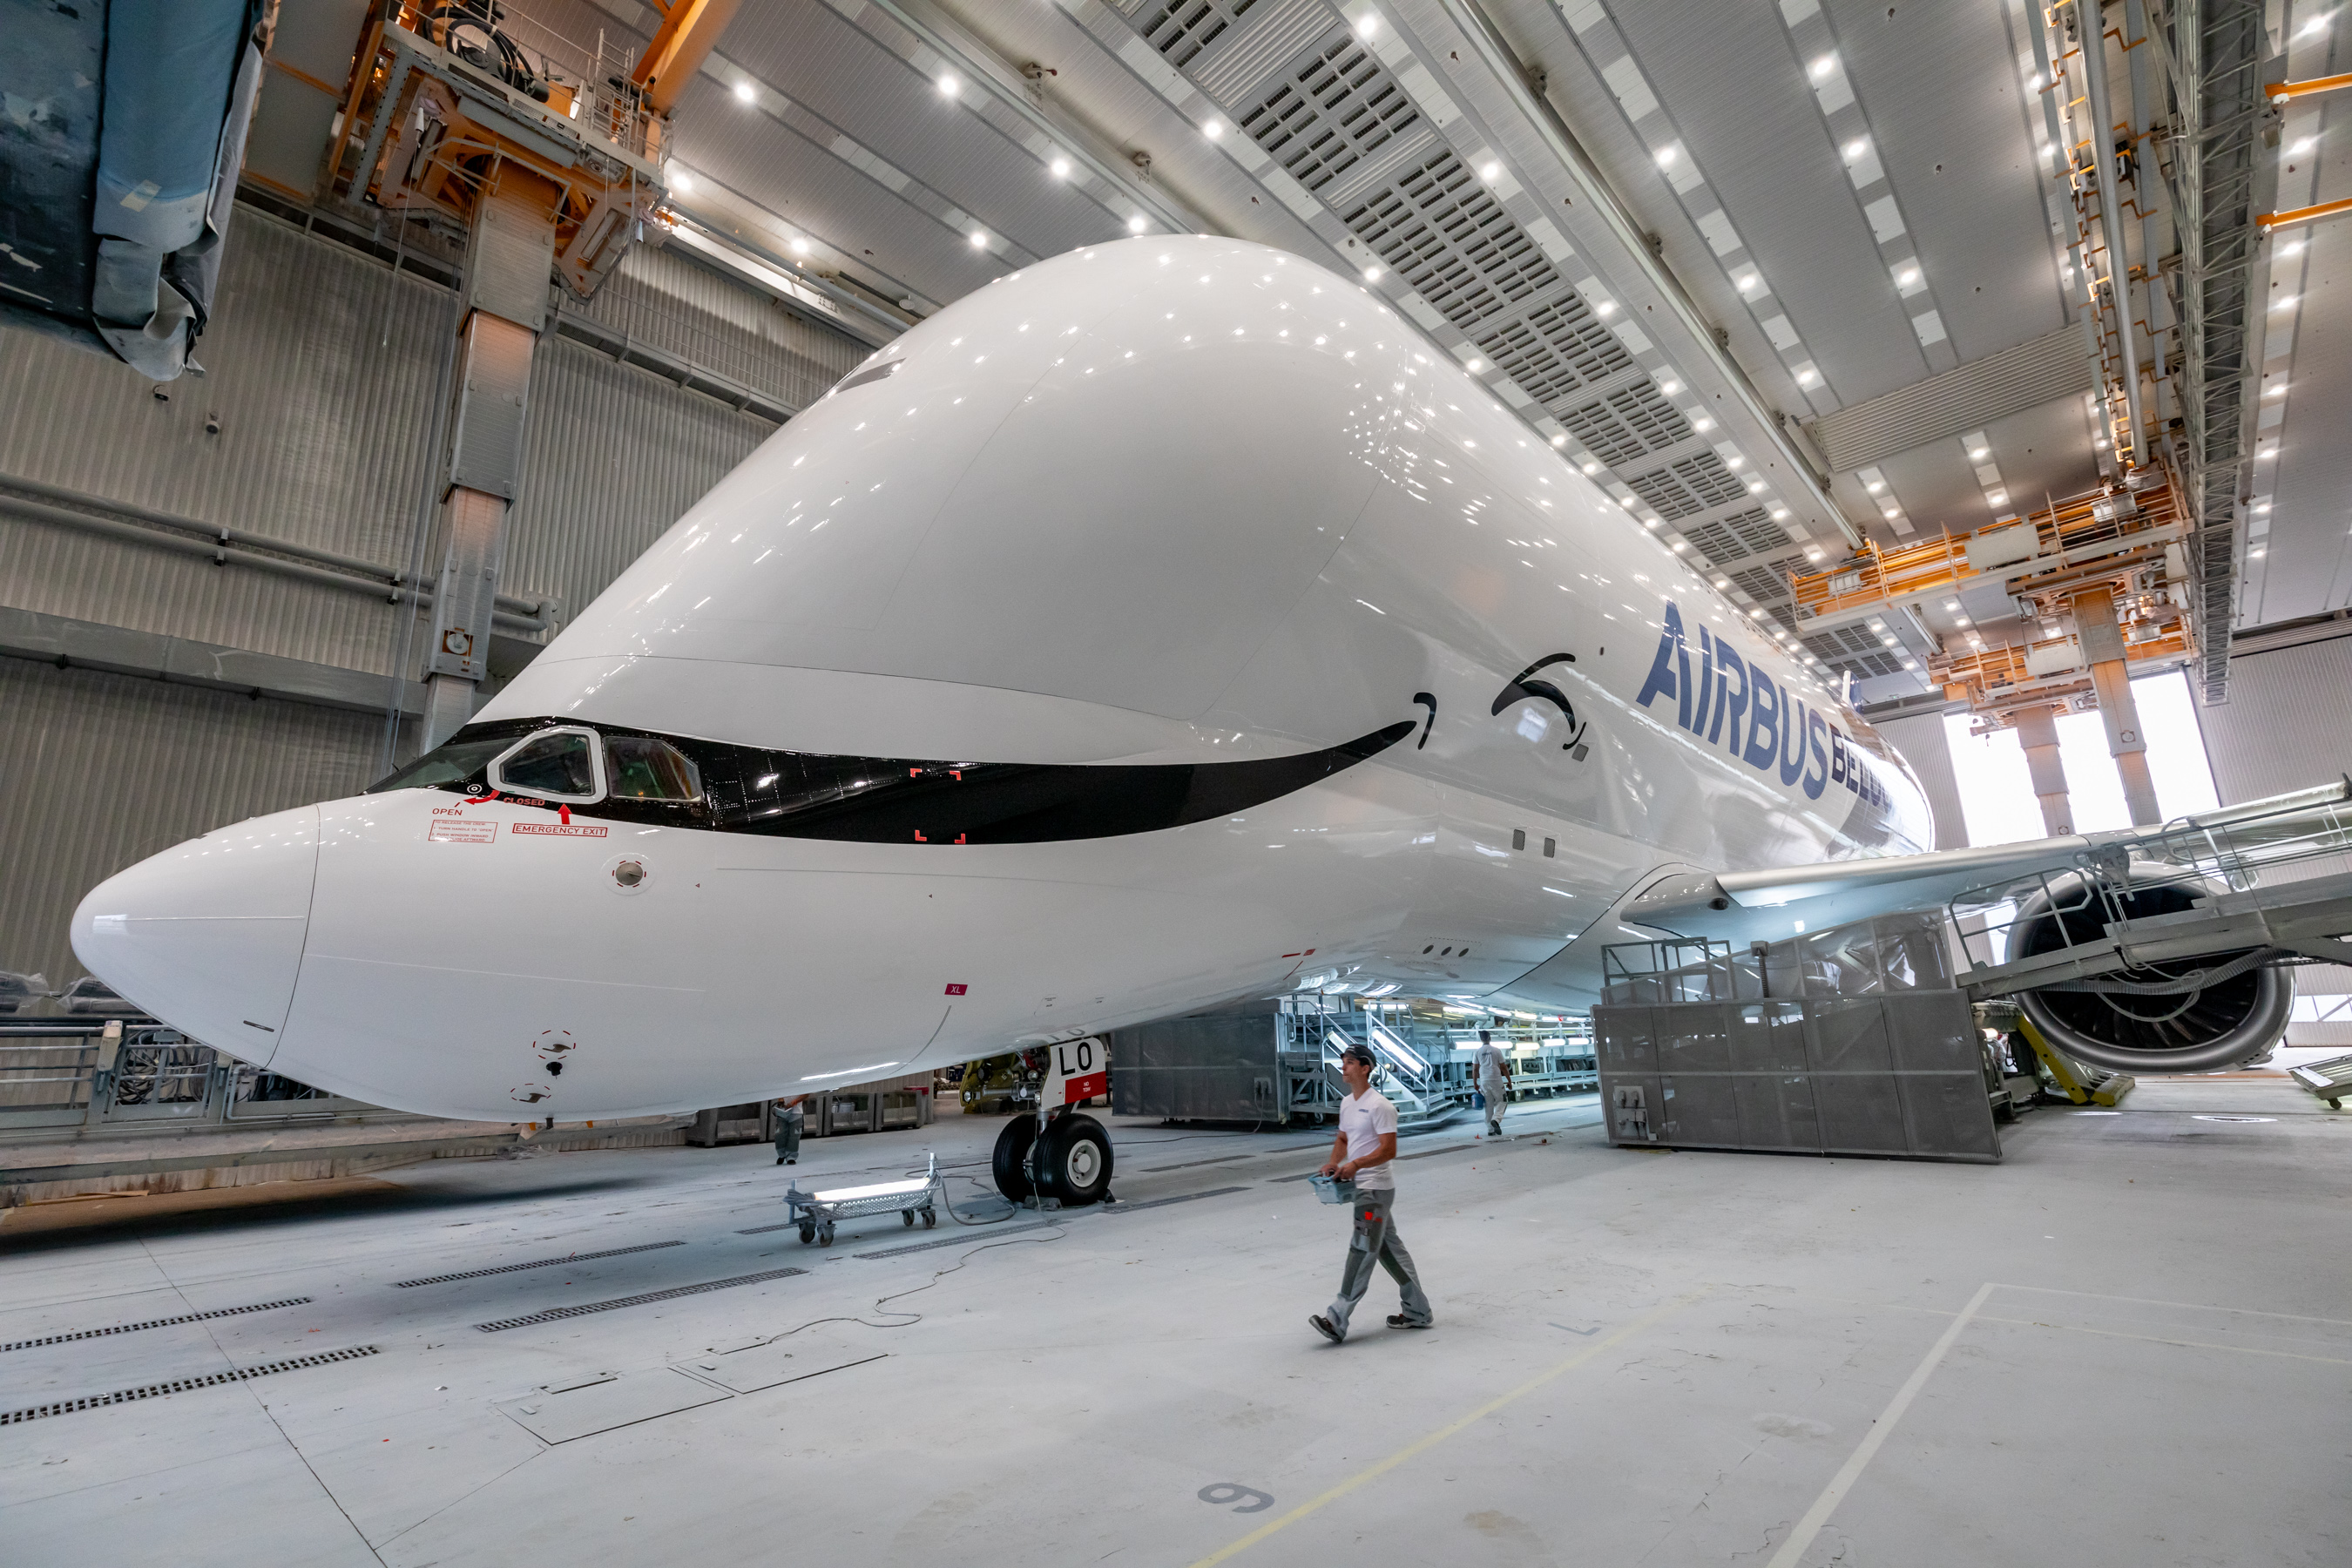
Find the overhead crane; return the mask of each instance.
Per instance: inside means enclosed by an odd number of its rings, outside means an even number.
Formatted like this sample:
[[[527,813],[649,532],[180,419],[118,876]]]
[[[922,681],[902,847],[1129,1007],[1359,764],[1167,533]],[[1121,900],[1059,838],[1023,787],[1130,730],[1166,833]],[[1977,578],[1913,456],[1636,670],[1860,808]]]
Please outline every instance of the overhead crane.
[[[362,34],[320,177],[323,201],[426,216],[466,235],[451,408],[440,448],[444,562],[425,666],[428,692],[423,746],[434,747],[472,716],[478,685],[486,678],[506,514],[517,498],[531,366],[537,338],[547,326],[551,277],[582,300],[593,297],[631,245],[663,222],[664,158],[673,109],[740,0],[652,0],[660,24],[648,46],[634,54],[601,31],[593,49],[536,35],[518,41],[494,0],[379,0]]]

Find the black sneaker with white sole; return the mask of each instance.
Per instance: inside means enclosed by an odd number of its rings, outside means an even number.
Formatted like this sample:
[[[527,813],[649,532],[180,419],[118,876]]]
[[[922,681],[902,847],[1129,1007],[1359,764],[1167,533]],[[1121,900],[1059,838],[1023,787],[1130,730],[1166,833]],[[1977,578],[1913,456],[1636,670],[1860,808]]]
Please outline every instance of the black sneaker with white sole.
[[[1335,1344],[1344,1342],[1344,1334],[1321,1314],[1314,1314],[1309,1317],[1310,1325]]]
[[[1401,1313],[1389,1315],[1386,1320],[1389,1328],[1402,1330],[1425,1330],[1433,1326],[1433,1321],[1414,1321]]]

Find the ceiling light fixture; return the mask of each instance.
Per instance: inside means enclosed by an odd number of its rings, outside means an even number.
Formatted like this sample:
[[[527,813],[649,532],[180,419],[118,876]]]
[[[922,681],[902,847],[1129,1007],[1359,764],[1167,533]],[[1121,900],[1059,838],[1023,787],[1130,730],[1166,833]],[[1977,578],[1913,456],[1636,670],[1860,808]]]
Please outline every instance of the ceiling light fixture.
[[[1844,145],[1843,150],[1845,157],[1850,161],[1859,160],[1870,149],[1867,138],[1859,138]]]
[[[1066,157],[1055,157],[1049,165],[1050,173],[1057,179],[1068,179],[1072,171],[1072,165]]]
[[[988,244],[988,236],[984,230],[974,229],[969,237],[969,242],[973,248],[985,249]]]
[[[1595,475],[1601,471],[1601,465],[1595,461],[1588,461],[1581,465],[1581,471],[1588,476]]]
[[[1823,55],[1815,58],[1809,67],[1809,73],[1814,81],[1823,81],[1837,69],[1837,58],[1833,53]]]
[[[751,103],[756,100],[756,89],[750,79],[738,79],[733,89],[736,98],[745,103]]]
[[[1984,461],[1989,456],[1989,447],[1979,447],[1970,449],[1969,455],[1971,460],[1979,462]]]
[[[1682,384],[1677,380],[1670,377],[1659,383],[1658,389],[1661,394],[1671,396],[1679,393],[1682,389]]]
[[[1482,167],[1480,172],[1482,179],[1490,184],[1499,179],[1502,174],[1502,167],[1498,162],[1490,162]]]
[[[1383,275],[1382,268],[1377,266],[1368,266],[1363,269],[1362,276],[1367,282],[1377,282]]]
[[[1203,135],[1213,142],[1222,136],[1223,128],[1221,121],[1213,118],[1203,123],[1202,128]]]
[[[938,79],[936,84],[937,89],[941,96],[953,100],[959,92],[961,82],[957,77],[950,73],[944,74]]]
[[[1379,19],[1377,16],[1368,13],[1358,21],[1355,30],[1359,37],[1368,39],[1375,36],[1379,27]]]
[[[1874,479],[1866,481],[1865,487],[1868,493],[1874,495],[1881,493],[1885,488],[1884,482]]]
[[[1817,384],[1821,379],[1818,371],[1810,365],[1797,373],[1797,380],[1800,386],[1809,388]]]
[[[1670,145],[1657,151],[1654,155],[1657,164],[1662,168],[1671,167],[1676,160],[1678,153],[1677,148]]]
[[[1713,429],[1716,422],[1710,417],[1702,416],[1692,422],[1694,430],[1703,432]]]
[[[1148,224],[1146,217],[1139,213],[1129,217],[1126,225],[1129,234],[1139,235],[1144,233]]]

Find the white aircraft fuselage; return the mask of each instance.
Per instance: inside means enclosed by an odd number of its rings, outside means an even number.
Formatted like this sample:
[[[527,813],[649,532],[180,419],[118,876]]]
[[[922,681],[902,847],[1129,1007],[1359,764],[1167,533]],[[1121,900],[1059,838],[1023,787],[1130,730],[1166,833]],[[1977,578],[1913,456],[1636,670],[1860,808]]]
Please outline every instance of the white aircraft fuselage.
[[[1924,850],[1931,835],[1911,773],[1824,683],[1368,290],[1293,257],[1238,241],[1171,237],[1095,247],[1025,269],[953,305],[886,348],[719,483],[442,751],[373,792],[226,826],[132,868],[93,890],[74,918],[75,948],[95,973],[193,1037],[308,1083],[385,1106],[464,1118],[575,1120],[719,1105],[938,1066],[1261,994],[1334,987],[1571,1008],[1595,1000],[1611,908],[1665,868],[1726,870]],[[583,731],[570,805],[492,780],[496,756],[564,725]],[[667,795],[631,759],[667,758]]]

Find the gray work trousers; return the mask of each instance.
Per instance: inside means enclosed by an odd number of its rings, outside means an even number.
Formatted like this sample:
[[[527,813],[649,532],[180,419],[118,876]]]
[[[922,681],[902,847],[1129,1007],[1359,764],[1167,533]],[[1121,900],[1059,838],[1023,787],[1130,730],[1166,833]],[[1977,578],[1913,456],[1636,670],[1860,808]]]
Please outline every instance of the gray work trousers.
[[[804,1126],[804,1113],[802,1107],[779,1108],[776,1113],[775,1146],[778,1159],[796,1160]]]
[[[1352,1199],[1353,1230],[1339,1293],[1327,1313],[1329,1322],[1344,1335],[1352,1311],[1362,1300],[1370,1280],[1375,1259],[1399,1285],[1403,1316],[1413,1324],[1427,1324],[1433,1320],[1433,1309],[1420,1283],[1413,1262],[1397,1235],[1391,1214],[1395,1196],[1393,1190],[1366,1192],[1360,1189]]]
[[[1505,1079],[1498,1078],[1490,1081],[1482,1079],[1479,1084],[1479,1091],[1484,1102],[1484,1113],[1491,1130],[1498,1132],[1505,1109],[1508,1102],[1508,1092]]]

